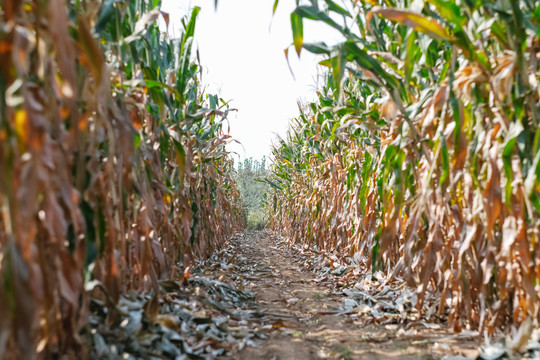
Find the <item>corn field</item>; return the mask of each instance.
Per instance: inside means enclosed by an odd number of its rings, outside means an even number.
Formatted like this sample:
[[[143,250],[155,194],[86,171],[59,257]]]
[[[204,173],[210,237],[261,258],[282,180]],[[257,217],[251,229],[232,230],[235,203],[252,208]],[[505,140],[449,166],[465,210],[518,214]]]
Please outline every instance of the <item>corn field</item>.
[[[229,110],[228,104],[216,96],[205,94],[199,81],[199,66],[194,62],[193,41],[198,7],[183,22],[183,34],[172,40],[158,27],[158,21],[169,27],[169,14],[160,11],[160,0],[135,0],[126,2],[62,0],[34,1],[7,0],[0,3],[0,213],[0,359],[56,358],[65,353],[74,359],[84,357],[87,350],[81,332],[88,320],[90,298],[99,298],[111,305],[107,317],[112,324],[118,316],[114,305],[121,293],[131,290],[158,292],[158,281],[188,272],[195,259],[209,255],[226,237],[244,226],[240,219],[244,218],[232,174],[233,164],[225,147],[230,138],[223,132],[223,122]]]
[[[415,288],[415,310],[433,315],[452,331],[473,330],[486,335],[508,332],[511,327],[529,329],[540,324],[540,3],[533,0],[298,0],[290,18],[293,40],[285,59],[307,52],[320,56],[327,71],[316,100],[301,106],[286,135],[273,148],[273,163],[268,173],[264,161],[257,172],[268,184],[253,184],[250,159],[237,171],[226,145],[233,140],[226,130],[229,102],[206,92],[194,39],[199,7],[193,7],[181,22],[181,36],[169,37],[170,14],[161,11],[161,0],[24,0],[1,0],[0,13],[0,359],[69,359],[119,355],[132,358],[183,356],[198,358],[229,355],[253,342],[264,331],[292,331],[302,309],[310,319],[322,284],[305,288],[301,296],[283,287],[299,277],[298,289],[312,282],[291,260],[313,265],[321,252],[333,257],[327,270],[336,279],[348,270],[330,269],[346,258],[361,270]],[[246,195],[265,204],[267,215],[258,214],[256,229],[267,216],[273,232],[238,234],[247,226]],[[304,42],[304,24],[314,22],[341,36],[336,45]],[[296,255],[274,234],[280,234],[309,251]],[[256,296],[244,287],[259,289],[273,307],[255,307]],[[346,307],[332,312],[325,309],[319,314],[340,316],[356,308]],[[118,305],[128,296],[138,301],[137,309]],[[297,315],[282,314],[278,305],[299,309]],[[268,284],[288,292],[285,301]],[[130,349],[129,338],[140,341]]]
[[[465,328],[491,333],[508,325],[540,320],[540,210],[539,45],[540,4],[531,0],[390,0],[314,1],[306,5],[299,4],[291,16],[295,52],[308,51],[325,57],[321,64],[328,68],[328,77],[315,102],[307,104],[284,138],[274,148],[273,176],[268,180],[274,188],[268,204],[272,227],[294,241],[316,249],[352,257],[368,271],[380,271],[405,280],[418,290],[416,308],[421,312],[427,294],[434,294],[439,298],[438,315],[448,317],[448,326],[456,331]],[[316,21],[340,33],[343,40],[336,45],[303,42],[303,26],[306,21]]]

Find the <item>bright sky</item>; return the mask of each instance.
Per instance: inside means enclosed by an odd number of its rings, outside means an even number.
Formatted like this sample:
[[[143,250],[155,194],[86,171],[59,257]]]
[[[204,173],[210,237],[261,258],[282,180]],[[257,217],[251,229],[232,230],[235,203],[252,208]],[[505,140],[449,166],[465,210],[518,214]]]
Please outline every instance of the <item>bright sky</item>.
[[[230,144],[231,150],[237,152],[241,158],[248,157],[260,158],[264,155],[269,156],[271,144],[276,138],[276,133],[284,137],[290,118],[298,117],[297,99],[309,100],[314,98],[317,74],[321,72],[317,65],[318,60],[305,50],[299,60],[292,46],[288,55],[296,81],[290,73],[283,51],[292,43],[292,35],[290,23],[290,14],[294,9],[294,0],[281,0],[272,20],[273,0],[220,0],[216,12],[214,6],[214,0],[193,0],[189,3],[176,0],[162,0],[162,11],[169,12],[171,21],[169,33],[173,36],[181,34],[180,20],[191,6],[201,7],[195,33],[195,38],[198,45],[203,72],[203,83],[207,84],[210,93],[216,93],[225,100],[230,100],[231,107],[239,110],[229,115],[231,135],[242,143],[243,147],[235,143]],[[304,42],[323,41],[334,44],[339,38],[339,34],[331,28],[309,21],[304,21]]]

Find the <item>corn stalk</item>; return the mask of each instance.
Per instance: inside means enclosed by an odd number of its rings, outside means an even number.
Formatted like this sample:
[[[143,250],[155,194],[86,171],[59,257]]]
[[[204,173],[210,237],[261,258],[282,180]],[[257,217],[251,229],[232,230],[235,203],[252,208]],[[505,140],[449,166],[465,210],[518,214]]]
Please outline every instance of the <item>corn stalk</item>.
[[[53,358],[65,355],[72,358],[85,358],[88,354],[82,334],[88,320],[90,297],[99,297],[108,303],[110,323],[117,321],[116,303],[121,293],[130,289],[159,292],[158,281],[172,279],[191,265],[195,258],[208,255],[236,230],[242,213],[235,184],[231,177],[233,164],[224,146],[230,139],[222,130],[229,106],[220,99],[201,90],[197,64],[193,62],[193,39],[198,8],[183,20],[184,30],[180,39],[169,39],[156,24],[161,19],[168,27],[169,15],[159,10],[160,1],[16,1],[3,1],[0,6],[0,280],[0,358]]]
[[[539,89],[538,46],[539,6],[530,1],[439,1],[325,1],[299,4],[291,17],[294,44],[298,52],[306,50],[326,57],[321,63],[329,68],[328,83],[320,91],[318,101],[309,105],[292,125],[288,135],[274,150],[274,194],[268,206],[275,228],[296,241],[359,259],[366,270],[382,270],[405,279],[418,289],[417,309],[423,312],[426,293],[437,294],[440,300],[439,315],[448,317],[448,325],[456,331],[466,326],[491,333],[505,324],[512,323],[518,326],[528,318],[540,320],[540,299],[537,284],[540,274],[540,164],[538,115]],[[334,46],[303,42],[303,23],[305,19],[319,21],[342,33],[344,41]]]

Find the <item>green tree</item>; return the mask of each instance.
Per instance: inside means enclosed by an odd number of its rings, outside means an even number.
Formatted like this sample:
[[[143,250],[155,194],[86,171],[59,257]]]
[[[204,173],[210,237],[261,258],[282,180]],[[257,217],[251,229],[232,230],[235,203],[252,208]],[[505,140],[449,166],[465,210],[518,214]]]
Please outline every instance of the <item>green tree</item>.
[[[240,196],[247,215],[247,227],[251,230],[262,230],[266,224],[265,211],[263,206],[266,199],[266,194],[269,189],[267,183],[263,181],[267,177],[266,158],[263,156],[261,160],[254,160],[252,157],[244,159],[244,161],[238,163],[237,170],[237,176],[236,180],[240,191]]]

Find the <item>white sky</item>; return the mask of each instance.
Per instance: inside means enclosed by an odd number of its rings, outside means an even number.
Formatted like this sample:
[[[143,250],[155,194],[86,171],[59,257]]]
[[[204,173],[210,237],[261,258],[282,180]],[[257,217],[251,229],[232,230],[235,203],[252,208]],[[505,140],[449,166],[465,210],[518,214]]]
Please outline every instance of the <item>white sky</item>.
[[[229,114],[231,136],[243,143],[243,148],[235,143],[230,144],[230,149],[238,153],[241,158],[248,157],[260,158],[264,155],[270,155],[270,147],[277,134],[283,136],[286,132],[289,120],[298,116],[297,99],[309,100],[314,98],[316,80],[318,72],[317,59],[307,51],[303,51],[299,61],[293,46],[289,52],[290,64],[296,79],[295,81],[286,63],[284,51],[292,42],[292,35],[290,23],[290,14],[294,9],[294,0],[281,0],[272,20],[272,7],[275,0],[219,0],[217,12],[214,8],[214,0],[193,0],[189,3],[176,0],[163,0],[161,10],[170,13],[170,22],[169,33],[173,36],[181,34],[180,20],[191,6],[201,7],[195,32],[195,39],[198,45],[203,72],[203,83],[208,85],[209,93],[216,93],[239,111]],[[304,42],[323,41],[334,44],[340,37],[335,30],[304,19]]]

